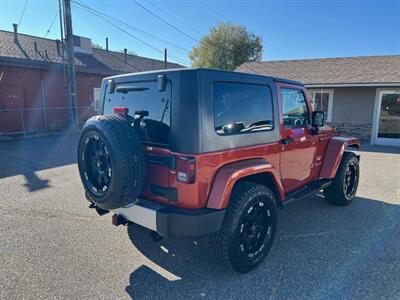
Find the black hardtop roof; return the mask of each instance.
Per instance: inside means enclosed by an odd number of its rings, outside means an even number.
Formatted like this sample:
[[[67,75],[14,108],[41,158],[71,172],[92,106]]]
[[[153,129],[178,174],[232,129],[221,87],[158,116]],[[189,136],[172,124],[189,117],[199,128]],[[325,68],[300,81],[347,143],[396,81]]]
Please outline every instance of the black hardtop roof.
[[[228,71],[219,69],[205,68],[180,68],[176,69],[164,69],[141,72],[132,73],[117,75],[105,78],[105,80],[114,79],[124,78],[134,76],[157,74],[166,74],[186,72],[209,72],[229,74],[236,75],[241,74],[253,78],[263,78],[271,80],[271,79],[277,82],[287,83],[304,86],[304,84],[298,81],[291,80],[277,77],[261,75],[249,73],[233,71]]]

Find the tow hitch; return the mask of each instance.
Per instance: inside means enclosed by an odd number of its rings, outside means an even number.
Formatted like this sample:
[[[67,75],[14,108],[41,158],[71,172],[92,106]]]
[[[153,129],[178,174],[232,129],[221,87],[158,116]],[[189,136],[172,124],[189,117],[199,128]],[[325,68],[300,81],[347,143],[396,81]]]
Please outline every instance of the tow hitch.
[[[114,214],[112,217],[112,224],[115,226],[123,225],[127,225],[132,222],[130,222],[120,215]],[[155,231],[150,231],[150,236],[153,242],[159,242],[165,238],[161,236]]]
[[[107,210],[102,209],[96,206],[96,205],[92,203],[88,206],[90,207],[88,208],[95,209],[97,213],[101,216],[102,216],[109,213],[109,211]]]
[[[123,217],[119,215],[115,214],[112,217],[112,224],[115,226],[124,225],[128,225],[130,222]]]

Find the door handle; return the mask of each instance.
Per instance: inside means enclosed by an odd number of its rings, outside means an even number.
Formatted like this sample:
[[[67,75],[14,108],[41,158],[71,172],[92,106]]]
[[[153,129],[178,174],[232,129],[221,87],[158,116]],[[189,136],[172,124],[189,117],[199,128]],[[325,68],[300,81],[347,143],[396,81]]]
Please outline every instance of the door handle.
[[[286,145],[287,145],[294,142],[295,141],[294,138],[290,137],[288,137],[280,140],[281,144]]]

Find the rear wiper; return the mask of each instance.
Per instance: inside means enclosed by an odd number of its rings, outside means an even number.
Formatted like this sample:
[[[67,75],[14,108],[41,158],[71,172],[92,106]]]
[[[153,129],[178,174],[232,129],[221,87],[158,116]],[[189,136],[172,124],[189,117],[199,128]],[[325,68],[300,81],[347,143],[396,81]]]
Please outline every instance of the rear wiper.
[[[148,90],[148,88],[146,87],[130,86],[121,86],[123,87],[118,87],[114,90],[118,93],[123,93],[125,94],[129,92],[142,91]]]

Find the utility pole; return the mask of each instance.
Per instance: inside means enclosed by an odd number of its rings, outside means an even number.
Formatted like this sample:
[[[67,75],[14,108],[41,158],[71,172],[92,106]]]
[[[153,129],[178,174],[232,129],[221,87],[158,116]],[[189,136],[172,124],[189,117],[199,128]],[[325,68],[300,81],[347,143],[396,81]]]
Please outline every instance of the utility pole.
[[[67,72],[65,64],[65,44],[63,26],[63,13],[61,0],[58,0],[59,9],[59,13],[60,33],[60,39],[61,43],[60,47],[62,59],[62,63],[64,88],[63,93],[64,97],[64,101],[66,101],[69,96],[69,89],[67,83],[66,85]],[[72,119],[72,111],[71,113],[71,121]]]
[[[167,69],[167,48],[165,48],[164,51],[164,69]]]
[[[66,51],[67,56],[68,74],[68,83],[70,100],[72,117],[73,123],[73,128],[74,132],[77,132],[78,123],[77,112],[76,82],[76,78],[74,60],[74,54],[73,35],[72,24],[71,9],[70,0],[62,0],[63,4],[63,12],[65,33]]]

